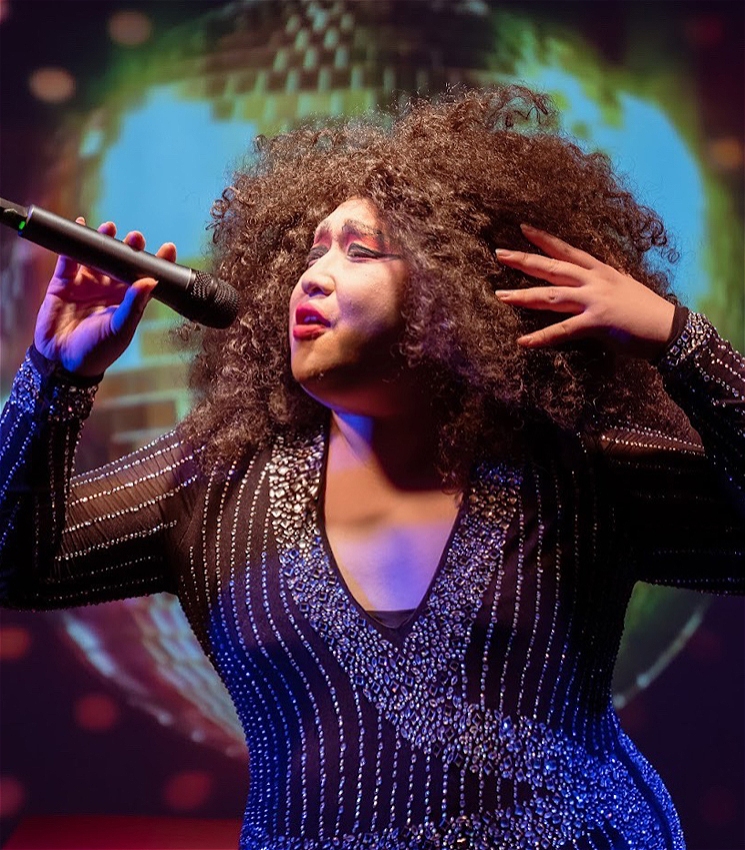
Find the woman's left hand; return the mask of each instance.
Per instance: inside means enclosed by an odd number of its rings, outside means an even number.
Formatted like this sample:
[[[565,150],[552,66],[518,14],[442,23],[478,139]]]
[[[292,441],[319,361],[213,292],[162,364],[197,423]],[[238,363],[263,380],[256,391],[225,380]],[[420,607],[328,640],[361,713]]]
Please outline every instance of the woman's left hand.
[[[517,307],[571,314],[568,318],[519,338],[517,343],[526,347],[545,347],[588,338],[596,339],[617,352],[650,360],[663,352],[671,332],[675,306],[638,281],[554,236],[526,225],[521,225],[524,235],[548,256],[516,251],[497,250],[497,259],[502,263],[551,284],[516,290],[500,290],[495,293],[499,300]]]

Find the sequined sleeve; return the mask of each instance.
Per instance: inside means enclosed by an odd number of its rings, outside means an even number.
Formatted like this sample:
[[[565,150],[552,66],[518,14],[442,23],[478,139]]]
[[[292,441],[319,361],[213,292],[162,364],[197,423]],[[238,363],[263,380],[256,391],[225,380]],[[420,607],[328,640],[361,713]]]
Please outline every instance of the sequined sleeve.
[[[668,435],[650,428],[625,429],[605,437],[605,463],[611,479],[606,484],[616,505],[621,538],[627,547],[638,579],[711,591],[745,593],[745,359],[717,334],[713,326],[700,314],[690,313],[683,330],[657,365],[668,393],[687,415],[701,439]]]
[[[83,422],[91,409],[96,387],[92,382],[73,381],[32,348],[15,378],[0,424],[0,602],[7,607],[42,609],[67,607],[162,591],[175,591],[176,583],[173,566],[168,563],[169,539],[179,535],[188,512],[182,504],[190,483],[195,480],[193,459],[171,435],[108,466],[80,476],[72,477],[73,462]]]

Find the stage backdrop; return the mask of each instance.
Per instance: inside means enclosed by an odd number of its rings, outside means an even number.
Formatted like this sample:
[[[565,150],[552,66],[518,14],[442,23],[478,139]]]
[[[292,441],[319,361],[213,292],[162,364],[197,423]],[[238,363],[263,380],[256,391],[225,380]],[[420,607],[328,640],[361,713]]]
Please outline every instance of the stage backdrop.
[[[704,310],[735,345],[745,347],[743,261],[742,7],[733,3],[433,2],[336,2],[253,0],[245,2],[105,2],[15,0],[0,3],[2,50],[2,195],[22,203],[36,203],[72,218],[83,213],[91,225],[112,218],[121,232],[140,228],[153,249],[166,239],[178,243],[180,262],[199,267],[208,263],[210,204],[230,182],[231,170],[251,158],[253,137],[281,132],[308,118],[352,114],[388,105],[412,92],[435,93],[449,85],[520,81],[551,94],[562,111],[563,128],[587,148],[607,151],[638,197],[663,215],[682,257],[674,270],[675,289],[686,304]],[[164,595],[45,615],[4,613],[0,630],[0,659],[3,691],[0,825],[5,835],[24,813],[98,812],[239,817],[248,780],[241,730],[223,687],[199,649],[175,598]],[[639,585],[632,601],[616,673],[615,696],[625,726],[662,773],[679,807],[692,848],[743,847],[743,602]],[[151,440],[178,422],[191,405],[186,383],[189,354],[175,350],[167,333],[179,320],[163,306],[152,303],[130,349],[108,372],[79,450],[79,470],[90,468]],[[53,264],[52,256],[5,231],[2,236],[1,388],[3,398],[32,335],[34,315]]]

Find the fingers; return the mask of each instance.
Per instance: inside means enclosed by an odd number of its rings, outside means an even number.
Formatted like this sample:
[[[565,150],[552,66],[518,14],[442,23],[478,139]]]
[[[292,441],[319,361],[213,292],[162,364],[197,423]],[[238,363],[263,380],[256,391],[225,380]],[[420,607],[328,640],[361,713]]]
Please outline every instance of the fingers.
[[[153,278],[145,278],[137,281],[128,287],[121,301],[112,315],[111,322],[111,329],[114,334],[121,337],[126,346],[131,339],[142,316],[148,302],[157,283]]]
[[[146,242],[142,233],[138,231],[130,231],[124,238],[123,242],[134,249],[140,251],[144,250]]]
[[[157,257],[167,260],[171,262],[175,262],[177,255],[177,250],[174,243],[169,242],[163,244],[156,253]]]
[[[500,290],[495,292],[495,296],[501,301],[516,307],[522,307],[537,310],[547,310],[559,312],[580,313],[587,307],[582,295],[582,289],[570,287],[555,287],[535,287],[519,290]]]
[[[129,285],[122,299],[113,314],[111,320],[111,329],[113,333],[119,336],[126,346],[133,336],[147,304],[157,283],[153,278],[143,278]],[[137,251],[145,250],[146,241],[144,235],[139,231],[130,231],[124,238],[123,242]]]
[[[527,224],[520,224],[521,229],[526,238],[551,257],[564,260],[586,269],[594,269],[602,264],[593,256],[574,247],[553,235]]]
[[[53,277],[62,280],[72,280],[77,273],[80,266],[78,262],[71,258],[60,254],[57,260]],[[113,237],[116,233],[116,227],[114,223],[109,221],[101,224],[97,229],[99,233]],[[85,219],[82,215],[76,218],[76,223],[85,226]]]
[[[589,329],[580,314],[553,324],[526,335],[519,337],[517,341],[521,347],[531,348],[547,347],[581,339],[589,335]]]
[[[571,317],[555,323],[547,327],[518,338],[517,343],[524,347],[533,348],[556,345],[581,338],[587,335],[589,330],[583,316],[587,305],[577,297],[581,290],[558,287],[533,287],[529,289],[510,291],[499,291],[494,294],[499,300],[512,306],[538,310],[544,310],[574,314]]]
[[[523,272],[527,275],[548,282],[552,286],[533,286],[523,289],[497,291],[495,295],[501,301],[516,307],[573,314],[569,317],[549,326],[520,337],[517,341],[520,346],[528,348],[549,347],[591,336],[596,332],[593,322],[591,306],[598,301],[598,283],[610,274],[619,274],[589,254],[573,247],[557,237],[523,223],[520,227],[527,239],[545,253],[541,254],[500,249],[495,252],[499,262]]]
[[[580,286],[588,280],[588,270],[571,262],[541,255],[524,252],[499,249],[495,252],[498,261],[506,265],[520,270],[532,277],[538,278],[557,285],[574,287]]]
[[[122,312],[117,315],[116,322],[118,326],[131,320],[127,317],[141,312],[149,299],[149,294],[156,284],[150,278],[142,278],[143,286],[139,288],[128,297],[124,297],[127,284],[123,284],[93,269],[83,267],[72,258],[60,255],[57,261],[53,278],[48,291],[59,297],[63,290],[66,294],[73,282],[79,284],[75,288],[77,300],[90,298],[90,284],[106,284],[103,288],[96,290],[96,299],[101,301],[102,306],[110,307],[121,303]],[[127,233],[122,242],[136,251],[144,251],[147,243],[144,236],[140,231],[134,230]],[[162,244],[155,255],[170,262],[175,262],[177,254],[176,246],[171,242]],[[107,221],[98,226],[98,232],[115,238],[117,229],[113,222]],[[85,225],[85,219],[81,216],[76,219],[78,224]]]
[[[146,242],[142,233],[138,231],[130,231],[123,241],[132,247],[136,250],[144,250]],[[174,262],[176,261],[177,252],[175,244],[171,242],[166,242],[158,250],[155,255],[159,258]]]

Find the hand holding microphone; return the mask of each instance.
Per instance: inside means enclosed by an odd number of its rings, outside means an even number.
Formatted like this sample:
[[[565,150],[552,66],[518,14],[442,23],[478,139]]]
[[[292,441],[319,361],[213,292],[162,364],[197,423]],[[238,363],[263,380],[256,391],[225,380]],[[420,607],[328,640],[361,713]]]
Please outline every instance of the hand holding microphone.
[[[142,278],[129,286],[66,256],[60,255],[37,317],[34,344],[41,354],[60,363],[68,371],[85,376],[99,376],[122,354],[129,344],[157,282],[152,278]],[[125,236],[123,244],[138,252],[144,250],[145,240],[141,233],[134,231]],[[169,262],[176,261],[176,249],[173,243],[164,243],[155,256]],[[116,233],[115,224],[108,222],[101,225],[97,232],[113,238]],[[85,223],[81,217],[77,223]]]
[[[213,327],[227,327],[237,316],[241,301],[235,289],[203,272],[175,265],[176,249],[172,243],[165,243],[155,255],[144,253],[145,240],[141,233],[133,230],[122,242],[115,239],[116,227],[108,222],[93,230],[85,226],[82,218],[72,222],[35,206],[27,208],[0,199],[0,222],[16,229],[19,235],[61,255],[37,319],[35,345],[43,355],[60,362],[67,369],[82,375],[100,375],[125,349],[131,340],[149,298],[153,296],[191,320]]]

